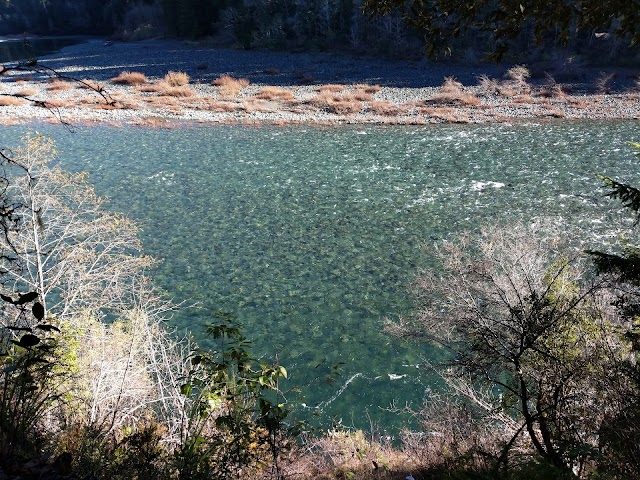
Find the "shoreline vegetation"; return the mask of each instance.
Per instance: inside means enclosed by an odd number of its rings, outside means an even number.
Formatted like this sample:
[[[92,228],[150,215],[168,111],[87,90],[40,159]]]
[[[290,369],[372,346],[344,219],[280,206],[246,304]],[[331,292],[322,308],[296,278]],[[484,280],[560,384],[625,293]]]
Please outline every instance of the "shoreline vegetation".
[[[1,123],[5,125],[52,119],[51,110],[61,119],[76,124],[101,124],[169,127],[182,124],[221,124],[276,125],[299,124],[331,125],[350,124],[414,125],[441,123],[504,123],[535,120],[623,120],[640,119],[640,72],[629,69],[600,70],[577,65],[570,59],[524,66],[499,66],[487,64],[472,67],[423,61],[375,60],[335,54],[280,53],[209,48],[187,42],[159,40],[126,43],[92,40],[43,58],[40,64],[86,83],[68,82],[60,79],[9,73],[3,76],[0,107],[3,113]],[[107,102],[89,88],[103,88],[112,102]]]
[[[412,411],[422,430],[402,432],[400,449],[383,435],[336,427],[311,438],[287,423],[287,399],[278,382],[289,375],[283,366],[253,359],[240,328],[222,314],[206,331],[216,343],[215,351],[202,352],[187,342],[173,341],[162,327],[164,315],[173,309],[149,283],[144,270],[152,261],[137,251],[137,227],[122,216],[101,212],[101,202],[81,174],[66,174],[47,164],[56,157],[52,140],[36,135],[3,160],[7,166],[4,208],[5,272],[11,295],[2,295],[3,308],[16,323],[5,327],[0,418],[0,478],[141,478],[202,480],[213,478],[385,479],[468,478],[633,478],[638,472],[636,445],[637,405],[637,325],[620,318],[614,288],[635,288],[636,278],[623,276],[590,283],[582,261],[560,253],[561,239],[534,225],[485,230],[475,244],[464,238],[444,245],[440,259],[446,275],[423,273],[412,292],[423,305],[414,317],[386,323],[386,332],[406,340],[431,341],[457,354],[456,367],[438,372],[453,395],[449,399],[432,391],[429,402]],[[554,119],[640,119],[640,80],[635,71],[598,72],[565,64],[560,69],[518,65],[501,68],[366,60],[342,56],[214,50],[177,42],[159,41],[126,44],[92,41],[44,58],[45,68],[30,76],[4,71],[0,96],[3,124],[49,119],[70,122],[161,127],[189,123],[286,124],[377,124],[488,123]],[[638,213],[638,190],[603,176],[612,197]],[[628,259],[592,251],[606,261]],[[110,314],[117,320],[101,323]]]

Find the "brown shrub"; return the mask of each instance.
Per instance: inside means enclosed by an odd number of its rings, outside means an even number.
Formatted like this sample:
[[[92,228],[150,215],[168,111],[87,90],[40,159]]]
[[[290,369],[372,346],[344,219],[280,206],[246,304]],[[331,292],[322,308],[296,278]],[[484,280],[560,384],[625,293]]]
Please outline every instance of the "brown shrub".
[[[26,104],[27,102],[26,100],[22,98],[18,98],[14,96],[8,95],[0,94],[0,106],[17,106]]]
[[[221,96],[226,97],[235,97],[240,93],[242,89],[246,87],[250,84],[249,80],[245,78],[237,79],[228,75],[223,75],[218,78],[212,81],[211,84],[219,87],[218,92]]]
[[[140,72],[135,72],[123,71],[117,76],[111,79],[112,83],[132,86],[136,86],[144,84],[149,82],[146,75]]]
[[[599,94],[609,94],[611,91],[611,81],[616,77],[615,73],[600,72],[596,80],[595,84],[596,92]]]
[[[513,99],[513,103],[516,104],[525,105],[529,105],[537,103],[535,99],[530,95],[526,94],[522,94],[520,95],[516,95]]]
[[[164,76],[164,81],[168,84],[173,87],[178,87],[186,85],[189,83],[190,79],[189,75],[183,72],[179,71],[179,72],[170,71]]]
[[[293,93],[289,90],[283,88],[271,86],[266,86],[260,90],[256,96],[256,98],[266,100],[274,100],[289,101],[294,99]]]
[[[18,97],[29,97],[37,94],[39,92],[35,89],[26,89],[18,91],[13,94]]]
[[[358,84],[357,84],[352,87],[355,89],[364,91],[365,93],[374,94],[380,91],[382,86],[378,85]]]
[[[585,109],[592,105],[589,99],[584,97],[580,97],[568,96],[567,98],[567,102],[572,108],[581,109]]]
[[[480,92],[485,95],[499,94],[500,85],[498,81],[490,78],[486,75],[483,75],[478,78],[478,84]]]
[[[363,108],[363,104],[355,99],[353,96],[336,94],[326,91],[319,93],[313,98],[308,101],[308,103],[320,109],[341,115],[355,113],[359,112]]]
[[[443,84],[440,88],[440,92],[447,94],[456,94],[461,93],[463,88],[463,83],[459,82],[453,77],[449,76],[450,77],[445,77]]]
[[[98,102],[90,106],[94,109],[97,110],[108,110],[106,111],[112,110],[123,109],[122,105],[117,102],[115,103],[108,103]]]
[[[99,91],[103,90],[103,86],[92,80],[88,79],[84,79],[78,84],[78,88],[91,90],[95,91]]]
[[[402,112],[402,109],[390,102],[386,101],[370,101],[368,105],[370,111],[376,114],[380,115],[389,116],[393,116],[397,115]]]
[[[515,82],[521,83],[525,83],[530,76],[530,71],[526,66],[522,65],[518,65],[511,68],[506,72],[505,76],[509,79]]]
[[[510,80],[506,82],[505,86],[510,89],[515,90],[516,94],[529,94],[531,91],[531,87],[526,80],[530,77],[530,72],[528,68],[524,65],[520,65],[511,68],[507,71],[505,76]]]
[[[440,88],[440,92],[436,94],[425,102],[427,103],[444,104],[452,104],[468,106],[478,105],[481,103],[478,97],[463,90],[463,85],[452,77],[446,77],[444,83]]]
[[[46,89],[51,92],[55,92],[67,90],[74,88],[74,85],[69,82],[55,78],[48,80],[49,85],[47,85]]]
[[[162,81],[159,82],[146,84],[136,87],[136,91],[143,93],[157,93],[162,91],[166,88],[168,88],[168,85]]]
[[[368,102],[373,101],[374,99],[373,95],[369,94],[364,91],[356,91],[353,95],[354,98],[359,101]]]
[[[336,93],[344,91],[345,87],[344,85],[331,84],[327,84],[325,85],[321,85],[318,89],[319,92],[331,92]]]
[[[404,478],[412,472],[416,474],[422,463],[422,458],[392,447],[388,442],[383,443],[369,438],[361,431],[350,432],[330,430],[325,437],[313,439],[291,455],[289,464],[284,467],[285,478],[295,478],[301,480],[325,480],[340,479],[363,480],[389,480]]]
[[[187,86],[171,86],[167,85],[159,90],[160,95],[172,97],[190,97],[194,95],[195,91],[191,88]]]
[[[73,106],[72,102],[66,100],[58,99],[47,99],[49,100],[44,101],[42,105],[47,108],[60,108]]]

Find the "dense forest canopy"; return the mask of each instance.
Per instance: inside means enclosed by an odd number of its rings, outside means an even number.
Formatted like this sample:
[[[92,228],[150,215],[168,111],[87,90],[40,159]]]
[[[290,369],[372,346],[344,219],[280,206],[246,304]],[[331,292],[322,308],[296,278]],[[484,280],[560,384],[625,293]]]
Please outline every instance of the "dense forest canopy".
[[[138,0],[86,0],[81,2],[66,0],[3,0],[0,4],[0,34],[16,34],[24,32],[42,34],[77,34],[88,33],[109,34],[114,32],[123,22],[127,13],[133,8],[152,3],[152,1]]]
[[[424,33],[425,40],[433,53],[449,46],[452,39],[466,33],[489,34],[495,44],[495,53],[499,56],[515,46],[514,39],[524,34],[532,37],[536,45],[545,42],[566,46],[581,33],[591,33],[597,29],[602,36],[608,33],[628,39],[632,45],[640,42],[640,3],[636,0],[583,0],[579,1],[567,0],[540,1],[536,0],[475,0],[462,3],[455,0],[366,0],[364,8],[381,16],[400,10],[404,19]]]
[[[531,0],[476,0],[462,4],[452,0],[247,0],[88,0],[81,2],[66,0],[1,0],[0,5],[0,34],[99,34],[129,40],[166,36],[185,38],[212,37],[226,44],[247,48],[304,49],[346,49],[404,56],[420,56],[425,44],[432,55],[455,52],[458,58],[484,57],[489,50],[498,59],[508,51],[518,52],[520,62],[524,56],[560,46],[591,57],[634,55],[627,47],[639,41],[640,10],[637,1],[620,0],[603,2],[597,0],[540,2]],[[609,35],[623,40],[613,45]]]

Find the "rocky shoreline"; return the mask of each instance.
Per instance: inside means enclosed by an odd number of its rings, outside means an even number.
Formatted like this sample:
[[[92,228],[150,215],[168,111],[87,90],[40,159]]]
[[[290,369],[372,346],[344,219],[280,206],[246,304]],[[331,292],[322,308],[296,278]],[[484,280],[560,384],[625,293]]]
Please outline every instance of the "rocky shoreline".
[[[149,41],[119,44],[92,39],[41,59],[41,64],[66,76],[86,81],[85,85],[53,79],[46,76],[4,75],[0,93],[20,96],[0,103],[4,124],[61,118],[72,123],[98,123],[167,126],[184,123],[297,124],[402,124],[511,122],[524,120],[563,119],[620,120],[640,119],[640,82],[637,71],[620,69],[606,72],[567,65],[532,66],[526,69],[484,65],[469,67],[421,61],[417,62],[371,59],[324,53],[280,53],[212,48],[176,41]],[[122,72],[140,72],[145,79],[140,83],[111,81]],[[188,83],[169,85],[166,76],[168,72],[184,72]],[[106,100],[88,86],[105,88]]]

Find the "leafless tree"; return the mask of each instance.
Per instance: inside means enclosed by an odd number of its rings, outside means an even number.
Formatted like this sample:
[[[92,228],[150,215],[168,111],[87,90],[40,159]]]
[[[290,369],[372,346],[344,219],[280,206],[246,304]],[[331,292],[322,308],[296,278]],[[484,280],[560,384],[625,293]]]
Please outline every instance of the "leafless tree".
[[[539,225],[532,227],[516,226],[485,228],[478,237],[464,236],[458,241],[445,243],[436,253],[443,270],[421,272],[414,286],[420,310],[415,316],[388,325],[388,331],[405,338],[430,340],[450,352],[451,364],[440,373],[454,398],[462,399],[486,425],[491,424],[504,438],[502,449],[496,453],[498,465],[506,466],[516,445],[521,448],[523,436],[535,453],[560,470],[581,475],[598,446],[598,432],[603,421],[618,405],[613,399],[623,377],[616,375],[629,352],[629,346],[615,327],[617,321],[604,280],[589,279],[577,255],[563,253],[558,235],[544,232]]]

